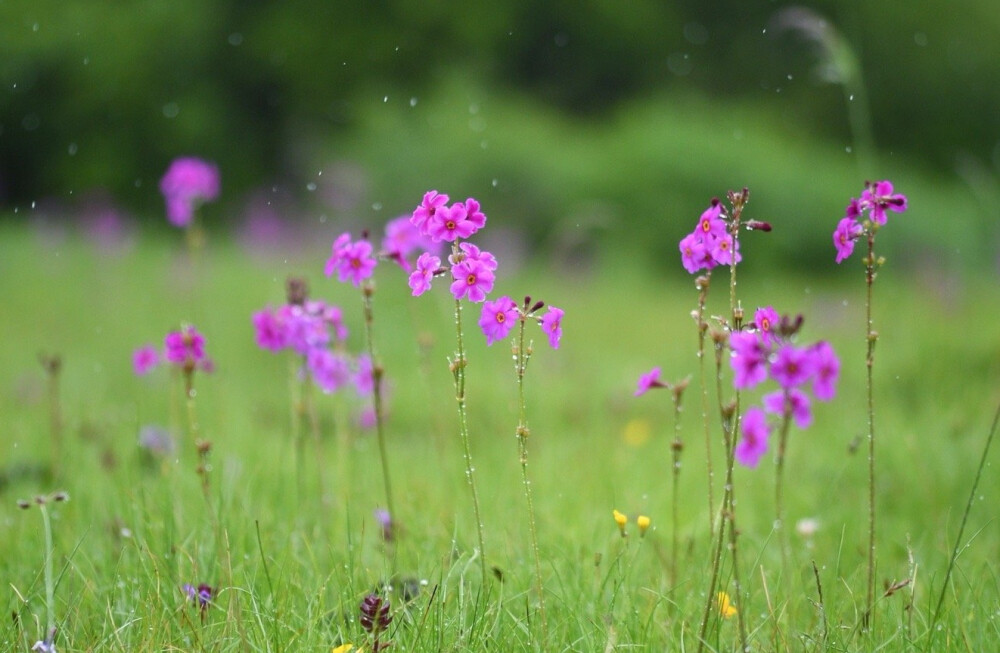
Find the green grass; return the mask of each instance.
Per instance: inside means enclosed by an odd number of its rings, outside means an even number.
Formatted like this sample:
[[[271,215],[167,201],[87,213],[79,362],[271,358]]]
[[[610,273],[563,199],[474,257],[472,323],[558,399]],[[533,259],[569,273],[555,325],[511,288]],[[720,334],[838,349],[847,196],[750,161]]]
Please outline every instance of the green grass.
[[[16,500],[63,488],[72,499],[52,506],[59,650],[326,651],[343,640],[365,645],[356,610],[365,593],[390,576],[392,553],[399,573],[425,583],[410,604],[393,595],[393,650],[533,650],[539,633],[527,523],[514,431],[517,421],[516,387],[507,343],[488,348],[473,332],[475,312],[467,312],[469,416],[477,480],[483,501],[487,560],[504,578],[482,585],[474,555],[476,540],[446,359],[454,347],[450,297],[443,288],[413,299],[400,272],[385,265],[377,274],[376,336],[391,388],[387,434],[401,535],[394,549],[382,545],[371,512],[384,501],[375,439],[352,425],[358,402],[350,395],[319,398],[324,438],[297,475],[289,418],[288,361],[254,346],[250,312],[283,302],[286,275],[306,274],[314,295],[342,305],[352,331],[349,346],[362,349],[361,301],[356,289],[321,276],[327,241],[271,259],[252,258],[216,236],[192,271],[177,241],[144,240],[119,256],[99,255],[79,238],[47,242],[26,228],[7,225],[0,230],[0,409],[1,414],[0,567],[9,619],[0,625],[2,648],[26,651],[45,629],[43,531],[37,510],[18,510]],[[773,531],[773,457],[756,469],[735,471],[743,595],[736,601],[747,621],[752,650],[921,651],[998,394],[1000,333],[994,326],[998,290],[993,279],[951,286],[889,262],[876,285],[879,581],[912,583],[879,601],[874,631],[858,631],[865,595],[867,469],[864,448],[852,454],[851,443],[864,435],[863,275],[859,265],[844,264],[835,279],[744,274],[738,289],[745,307],[772,304],[781,312],[806,314],[805,339],[832,341],[844,364],[837,400],[817,406],[814,427],[792,432],[786,474],[787,521],[815,518],[820,529],[809,539],[790,533],[792,568],[784,571]],[[508,277],[501,266],[496,292],[545,300],[566,309],[564,345],[552,352],[538,331],[527,382],[530,457],[552,650],[695,650],[710,568],[704,454],[696,378],[686,398],[677,585],[669,578],[671,406],[665,393],[632,398],[635,378],[657,364],[669,380],[696,374],[693,283],[681,270],[656,273],[608,253],[602,268],[567,270],[537,262]],[[213,443],[210,498],[203,498],[190,442],[162,466],[142,464],[137,444],[139,426],[156,422],[184,431],[183,411],[171,409],[172,378],[163,370],[135,379],[129,358],[134,347],[159,339],[181,321],[192,321],[205,334],[218,371],[196,379],[202,435]],[[1000,526],[994,518],[1000,480],[986,468],[932,650],[988,650],[1000,632]],[[51,453],[46,380],[36,356],[42,351],[63,356],[60,395],[65,430],[58,480],[45,476]],[[203,621],[180,588],[201,581],[220,589]],[[612,509],[654,520],[646,538],[618,536]],[[707,650],[732,651],[738,646],[734,619],[711,627]],[[628,425],[649,425],[649,440],[629,443],[624,436]],[[719,286],[712,298],[712,313],[723,314],[728,294]],[[721,437],[712,423],[718,484],[721,477]],[[816,564],[825,602],[820,612],[812,563]],[[722,582],[733,592],[727,564]]]

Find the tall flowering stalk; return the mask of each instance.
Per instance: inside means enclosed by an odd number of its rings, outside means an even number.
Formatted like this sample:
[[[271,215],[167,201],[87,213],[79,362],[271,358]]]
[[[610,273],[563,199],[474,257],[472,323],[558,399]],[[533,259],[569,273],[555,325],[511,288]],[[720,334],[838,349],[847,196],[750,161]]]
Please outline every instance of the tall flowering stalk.
[[[18,500],[18,506],[23,509],[28,509],[33,505],[37,505],[41,514],[43,523],[45,556],[43,573],[46,593],[45,597],[46,605],[46,626],[44,638],[33,645],[32,650],[47,653],[55,653],[56,649],[54,642],[57,631],[54,600],[55,580],[53,569],[54,552],[51,521],[47,506],[51,502],[64,502],[69,498],[66,492],[59,491],[48,495],[40,495],[35,497],[33,502],[22,500]]]
[[[542,650],[548,650],[548,627],[545,606],[544,590],[535,516],[528,470],[528,440],[530,432],[527,422],[526,402],[524,392],[524,381],[527,365],[533,352],[532,343],[525,343],[525,325],[528,320],[538,322],[547,335],[551,348],[558,348],[562,333],[561,323],[564,311],[551,305],[544,316],[535,315],[546,305],[540,301],[533,304],[528,295],[519,308],[509,296],[503,296],[494,301],[486,301],[483,306],[479,324],[487,339],[488,346],[506,337],[516,323],[518,327],[517,345],[512,346],[518,392],[519,417],[515,433],[517,440],[522,479],[528,511],[530,535],[533,553],[540,615],[542,627]]]
[[[191,252],[198,250],[203,244],[203,233],[196,220],[196,213],[201,204],[218,198],[220,191],[220,178],[218,168],[214,164],[195,157],[185,156],[173,160],[160,181],[160,190],[165,199],[167,217],[172,225],[184,229],[188,247]]]
[[[366,346],[370,368],[370,382],[377,439],[385,493],[386,506],[390,520],[396,518],[390,475],[384,424],[383,395],[383,385],[384,369],[376,354],[374,331],[374,297],[376,286],[372,278],[377,262],[366,234],[359,241],[352,241],[349,233],[343,233],[333,242],[331,258],[327,261],[324,271],[328,277],[336,273],[339,281],[352,283],[355,287],[360,287],[362,299]]]
[[[410,273],[408,282],[414,296],[419,296],[428,290],[434,277],[450,274],[452,281],[450,289],[455,301],[456,354],[449,362],[449,368],[453,376],[459,423],[459,431],[466,468],[466,476],[473,504],[479,547],[478,552],[483,582],[486,583],[487,573],[483,527],[470,446],[466,403],[465,384],[467,361],[464,347],[462,317],[462,299],[481,304],[493,287],[497,262],[493,255],[468,242],[462,242],[484,226],[487,218],[474,198],[448,205],[449,197],[433,190],[425,193],[422,202],[412,213],[409,222],[419,230],[420,235],[436,243],[447,242],[451,244],[451,254],[448,258],[449,267],[442,266],[441,258],[427,251],[417,258],[414,270]]]
[[[845,217],[841,219],[833,233],[833,241],[837,253],[836,262],[840,263],[852,254],[857,240],[864,239],[867,243],[867,254],[862,260],[865,270],[866,292],[866,374],[869,480],[869,535],[867,593],[865,620],[868,628],[872,627],[873,617],[876,566],[875,446],[873,375],[874,352],[878,334],[873,328],[872,306],[873,286],[878,270],[885,262],[884,257],[875,257],[875,237],[879,230],[888,221],[886,210],[901,213],[907,209],[907,197],[894,192],[893,184],[889,181],[865,182],[865,187],[859,198],[852,198],[845,211]]]

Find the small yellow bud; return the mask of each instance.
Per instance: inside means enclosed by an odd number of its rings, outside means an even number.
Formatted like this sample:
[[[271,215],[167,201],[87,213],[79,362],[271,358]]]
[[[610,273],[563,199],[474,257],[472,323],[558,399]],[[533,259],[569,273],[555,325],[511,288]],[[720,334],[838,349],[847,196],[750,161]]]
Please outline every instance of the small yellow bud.
[[[627,517],[623,514],[617,510],[613,510],[613,516],[615,521],[619,528],[622,537],[626,536],[625,528],[627,523]]]
[[[729,618],[737,614],[737,609],[732,604],[729,595],[725,592],[718,592],[718,607],[722,617],[725,618]]]
[[[640,537],[644,536],[645,532],[649,527],[651,523],[651,519],[647,516],[643,515],[639,515],[636,520],[639,529]]]

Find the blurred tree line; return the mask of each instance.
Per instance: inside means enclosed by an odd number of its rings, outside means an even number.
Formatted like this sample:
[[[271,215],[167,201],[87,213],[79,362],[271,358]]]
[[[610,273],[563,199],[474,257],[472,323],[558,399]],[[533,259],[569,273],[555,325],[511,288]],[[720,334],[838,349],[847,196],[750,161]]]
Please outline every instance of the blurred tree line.
[[[357,98],[387,95],[416,98],[457,68],[500,94],[520,94],[542,108],[598,124],[623,103],[665,92],[699,94],[715,105],[767,103],[782,95],[781,119],[805,125],[814,136],[848,142],[870,139],[877,147],[953,173],[960,157],[971,157],[995,171],[1000,167],[1000,14],[994,0],[966,0],[960,8],[931,0],[898,3],[851,0],[810,2],[808,9],[773,2],[620,0],[510,0],[488,3],[456,3],[437,0],[360,0],[346,3],[317,0],[123,0],[112,3],[95,0],[0,0],[0,206],[10,208],[43,197],[102,187],[127,206],[140,211],[162,211],[155,185],[172,156],[191,153],[219,162],[226,194],[232,196],[271,179],[300,176],[315,157],[309,148],[351,135],[368,105]],[[844,104],[857,102],[853,117]]]

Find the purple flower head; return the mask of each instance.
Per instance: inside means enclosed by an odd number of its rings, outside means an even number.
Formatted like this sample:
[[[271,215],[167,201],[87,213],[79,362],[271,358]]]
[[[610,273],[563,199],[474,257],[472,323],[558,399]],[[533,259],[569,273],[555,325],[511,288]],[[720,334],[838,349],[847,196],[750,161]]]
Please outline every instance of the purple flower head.
[[[402,216],[387,222],[385,229],[385,236],[382,242],[382,251],[387,258],[396,262],[407,272],[413,271],[408,257],[416,251],[438,253],[440,249],[439,245],[423,234],[412,222],[409,216]]]
[[[770,431],[764,411],[757,407],[751,407],[746,411],[741,423],[742,436],[735,448],[734,453],[736,461],[745,466],[753,468],[757,466],[761,458],[767,451]]]
[[[886,209],[901,213],[907,209],[907,199],[903,194],[893,194],[893,184],[889,181],[880,181],[868,185],[861,195],[860,202],[861,206],[870,210],[872,222],[883,225],[887,222]]]
[[[436,210],[435,214],[429,218],[426,224],[426,230],[431,239],[436,242],[442,241],[452,242],[459,238],[463,239],[467,238],[476,232],[478,228],[474,222],[468,219],[466,206],[460,202],[448,207],[442,207]]]
[[[306,365],[313,380],[324,393],[331,394],[350,381],[350,366],[347,360],[342,356],[325,348],[317,347],[309,350],[306,356]]]
[[[758,309],[754,315],[754,323],[763,343],[769,345],[776,340],[775,331],[780,324],[780,317],[776,310],[771,306],[767,306]]]
[[[711,206],[705,210],[699,219],[698,225],[695,231],[706,242],[710,242],[727,235],[726,222],[720,218],[721,212],[721,205],[718,200],[713,200]]]
[[[851,255],[853,252],[856,240],[862,235],[864,230],[863,226],[851,217],[845,217],[839,222],[837,227],[833,233],[833,241],[837,252],[836,261],[838,264]]]
[[[349,235],[345,233],[335,240],[332,248],[333,254],[326,264],[324,270],[326,276],[331,276],[336,270],[339,281],[344,282],[350,281],[355,287],[359,286],[363,280],[371,277],[377,262],[373,255],[372,245],[364,239],[351,243]]]
[[[730,363],[734,373],[733,383],[735,388],[742,390],[752,388],[767,378],[767,363],[768,351],[764,348],[761,338],[755,333],[747,331],[741,331],[730,334],[729,342],[732,353]]]
[[[563,310],[550,305],[545,315],[541,317],[540,321],[542,330],[547,334],[550,346],[554,349],[558,348],[562,333],[561,321],[564,314]]]
[[[852,198],[845,210],[845,217],[853,220],[857,220],[861,217],[863,210],[861,203],[857,198]]]
[[[394,525],[389,511],[384,509],[375,509],[374,514],[375,520],[378,524],[380,528],[383,541],[389,542],[393,541],[394,537],[393,527]]]
[[[215,165],[193,157],[182,157],[174,160],[160,181],[160,189],[165,198],[168,220],[177,227],[185,227],[192,221],[195,210],[200,203],[218,198],[220,189],[219,172]]]
[[[771,376],[781,387],[787,389],[794,388],[803,384],[812,376],[814,369],[814,362],[809,350],[788,345],[780,347],[771,365]]]
[[[516,303],[508,296],[502,296],[496,300],[484,302],[478,324],[486,337],[488,346],[499,340],[505,339],[515,325],[519,317],[519,313]]]
[[[644,394],[651,389],[656,388],[668,387],[664,383],[660,381],[661,367],[654,367],[647,373],[640,376],[634,396],[638,397]]]
[[[492,290],[495,278],[493,273],[486,264],[478,260],[471,260],[467,259],[452,267],[453,282],[450,289],[454,297],[459,300],[465,298],[474,303],[484,302],[487,294]]]
[[[191,370],[207,359],[204,348],[205,338],[192,325],[183,325],[180,330],[168,333],[165,339],[165,358],[169,362],[182,367],[186,370]]]
[[[440,194],[435,190],[426,192],[421,203],[416,209],[415,209],[410,218],[411,223],[425,236],[429,236],[428,227],[428,222],[436,216],[437,212],[445,207],[449,200],[449,196],[445,194]]]
[[[762,398],[765,411],[784,417],[786,409],[798,428],[805,429],[811,425],[813,419],[810,399],[805,393],[797,389],[781,390],[766,395]]]
[[[285,325],[287,342],[289,346],[301,355],[308,355],[312,349],[326,346],[330,340],[330,335],[327,323],[321,315],[309,311],[306,306],[296,305],[285,305],[278,310],[278,319],[283,321]]]
[[[286,325],[279,312],[274,312],[269,308],[253,313],[252,320],[255,331],[256,344],[260,347],[275,352],[279,351],[288,346],[288,339]]]
[[[741,258],[739,251],[739,243],[732,238],[728,233],[715,239],[709,249],[710,254],[714,261],[720,265],[734,265],[740,262]]]
[[[216,592],[214,588],[207,584],[202,583],[196,587],[190,584],[184,584],[183,589],[189,601],[190,601],[199,607],[203,620]]]
[[[711,256],[706,247],[703,241],[697,233],[693,233],[688,235],[680,241],[679,246],[682,256],[682,263],[686,270],[692,274],[696,273],[702,269],[710,269],[716,265],[715,261]]]
[[[174,441],[167,429],[156,425],[146,425],[140,428],[138,439],[138,444],[141,449],[153,455],[160,456],[164,456],[168,455],[174,451]]]
[[[467,242],[463,242],[459,244],[459,252],[455,254],[449,255],[448,260],[450,264],[454,266],[463,261],[468,260],[477,261],[483,263],[490,271],[495,271],[498,266],[495,256],[490,252],[481,250],[474,244]]]
[[[440,258],[429,253],[424,253],[416,260],[416,269],[409,276],[408,284],[412,291],[412,296],[418,296],[430,289],[432,280],[434,275],[441,267],[441,262]]]
[[[133,365],[134,373],[139,376],[147,374],[160,363],[160,355],[157,349],[151,344],[147,344],[137,349],[133,352]]]
[[[476,230],[480,229],[484,227],[487,219],[485,215],[481,210],[480,204],[475,198],[467,198],[464,204],[468,221],[473,224]]]
[[[812,389],[816,398],[822,401],[829,401],[836,395],[836,385],[839,375],[840,364],[832,346],[827,341],[821,341],[812,347],[810,351],[814,372]]]
[[[339,306],[327,304],[321,300],[311,300],[306,302],[305,309],[308,313],[319,318],[325,325],[333,331],[333,338],[337,341],[343,341],[347,339],[349,331],[343,320],[343,313]]]

